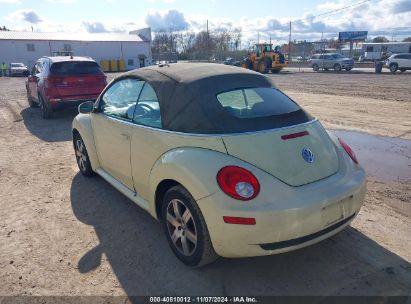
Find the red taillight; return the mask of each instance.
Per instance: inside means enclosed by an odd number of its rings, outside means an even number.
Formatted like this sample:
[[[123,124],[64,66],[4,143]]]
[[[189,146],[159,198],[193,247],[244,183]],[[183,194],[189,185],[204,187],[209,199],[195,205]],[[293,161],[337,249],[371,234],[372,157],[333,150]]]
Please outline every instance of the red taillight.
[[[252,200],[257,196],[260,190],[260,186],[258,181],[256,177],[249,171],[243,168],[235,166],[228,166],[223,168],[218,172],[217,177],[217,181],[222,191],[233,198],[244,201]]]
[[[248,225],[256,225],[256,221],[255,218],[234,217],[228,216],[223,216],[223,219],[225,223],[231,224]]]
[[[354,152],[353,151],[342,139],[338,138],[339,141],[341,145],[353,161],[357,164],[358,164],[358,160]]]

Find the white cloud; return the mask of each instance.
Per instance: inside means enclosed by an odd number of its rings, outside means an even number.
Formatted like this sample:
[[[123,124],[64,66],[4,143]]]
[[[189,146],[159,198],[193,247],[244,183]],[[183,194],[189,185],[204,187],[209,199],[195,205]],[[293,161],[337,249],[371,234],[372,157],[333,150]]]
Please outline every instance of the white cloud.
[[[0,3],[15,4],[20,4],[21,2],[21,0],[0,0]]]
[[[51,3],[62,4],[70,4],[78,2],[77,0],[49,0],[47,1]]]
[[[6,19],[12,22],[19,22],[23,21],[28,22],[32,24],[37,24],[42,22],[44,20],[33,10],[19,10],[9,14],[6,18]]]

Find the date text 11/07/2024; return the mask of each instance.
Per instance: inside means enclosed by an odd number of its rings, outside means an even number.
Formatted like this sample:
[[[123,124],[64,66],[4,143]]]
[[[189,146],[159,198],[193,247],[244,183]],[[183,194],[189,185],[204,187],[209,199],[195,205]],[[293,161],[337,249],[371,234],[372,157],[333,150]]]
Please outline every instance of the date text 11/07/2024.
[[[258,303],[258,300],[254,297],[245,297],[241,296],[227,297],[197,296],[199,297],[150,297],[150,303]]]

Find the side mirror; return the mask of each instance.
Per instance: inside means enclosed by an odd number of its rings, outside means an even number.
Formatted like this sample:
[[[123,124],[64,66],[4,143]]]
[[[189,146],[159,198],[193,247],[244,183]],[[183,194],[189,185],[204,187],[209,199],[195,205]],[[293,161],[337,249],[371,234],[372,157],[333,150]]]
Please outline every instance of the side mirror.
[[[94,102],[92,101],[88,101],[81,103],[78,108],[78,112],[81,114],[89,114],[93,112],[94,108]]]

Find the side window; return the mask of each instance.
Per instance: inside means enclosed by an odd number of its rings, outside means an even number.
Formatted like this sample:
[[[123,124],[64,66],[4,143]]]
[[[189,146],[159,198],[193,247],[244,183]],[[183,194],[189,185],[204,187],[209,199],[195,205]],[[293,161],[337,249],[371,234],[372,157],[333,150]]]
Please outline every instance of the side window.
[[[140,80],[134,79],[125,79],[117,82],[112,85],[104,94],[102,98],[102,111],[105,115],[117,118],[123,120],[132,122],[134,114],[136,108],[136,103],[145,82]]]
[[[141,93],[134,113],[134,117],[133,121],[137,124],[157,128],[162,128],[160,109],[159,101],[155,92],[151,85],[147,83],[145,83]]]
[[[366,48],[366,52],[373,52],[373,46],[367,46]]]
[[[37,74],[37,69],[38,63],[36,63],[33,67],[31,73],[33,75]]]

